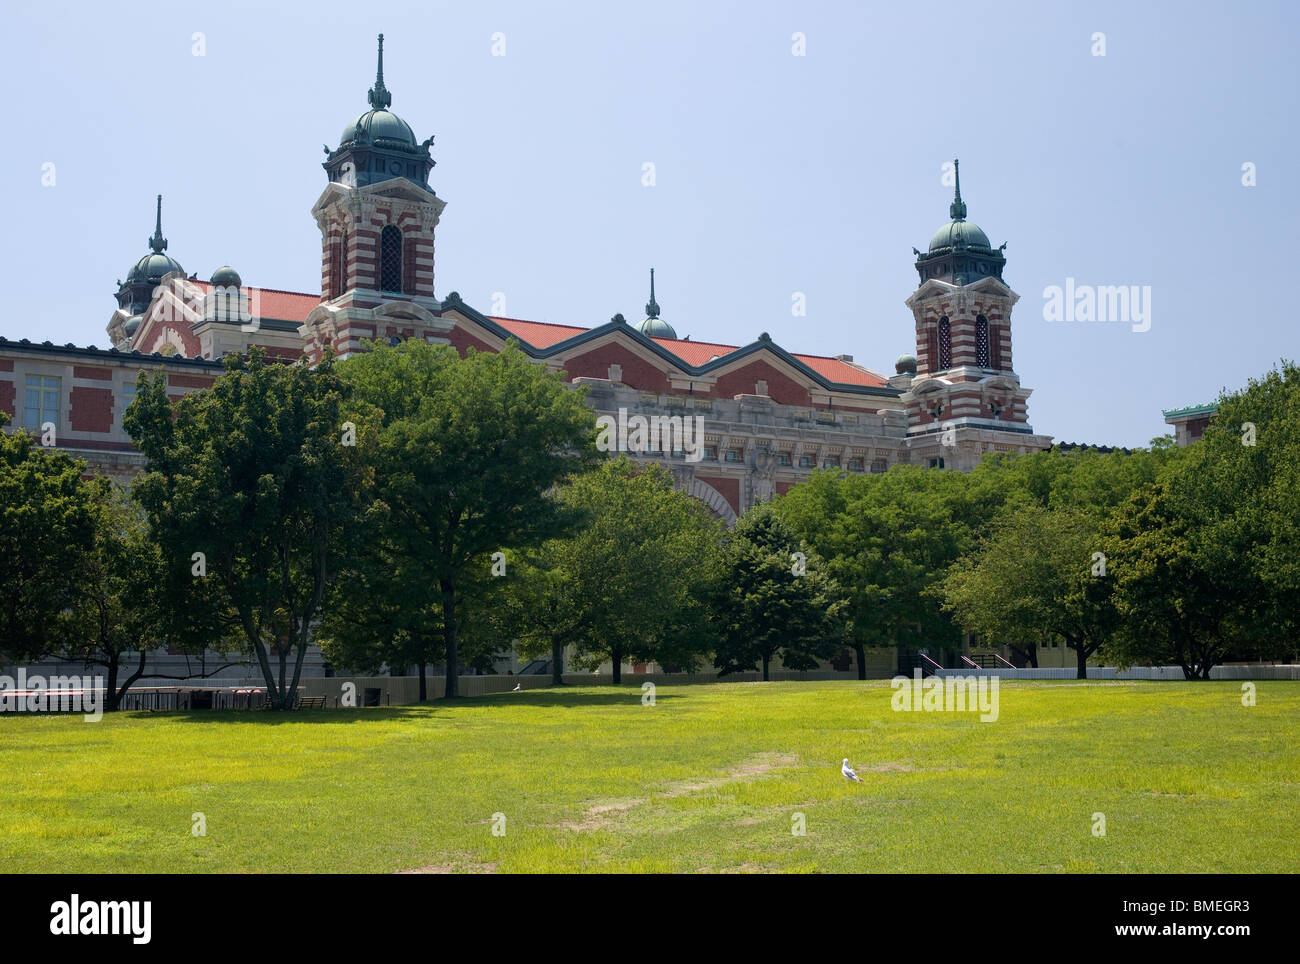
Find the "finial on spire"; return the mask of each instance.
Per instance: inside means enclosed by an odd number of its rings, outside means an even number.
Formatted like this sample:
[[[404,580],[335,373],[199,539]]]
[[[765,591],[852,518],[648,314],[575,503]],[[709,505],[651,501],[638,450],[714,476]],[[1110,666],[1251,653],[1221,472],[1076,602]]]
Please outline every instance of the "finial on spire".
[[[391,94],[384,85],[383,74],[383,33],[378,35],[378,61],[376,82],[373,88],[368,92],[367,101],[375,110],[388,108],[392,102]]]
[[[650,268],[650,300],[646,307],[647,317],[651,319],[658,318],[660,311],[660,306],[655,302],[654,287],[654,269]]]
[[[964,220],[967,212],[966,206],[961,197],[960,192],[959,160],[954,158],[955,192],[954,200],[950,206],[950,217],[954,220]]]
[[[153,253],[161,253],[167,249],[167,240],[162,236],[161,225],[161,203],[162,197],[159,193],[157,201],[156,226],[154,236],[147,241]]]

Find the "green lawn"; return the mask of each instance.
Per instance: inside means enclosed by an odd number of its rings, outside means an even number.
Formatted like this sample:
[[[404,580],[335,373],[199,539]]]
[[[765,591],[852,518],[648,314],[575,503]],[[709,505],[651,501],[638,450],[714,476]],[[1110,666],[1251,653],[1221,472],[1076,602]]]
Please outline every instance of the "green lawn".
[[[442,705],[278,715],[266,712],[121,713],[87,724],[78,716],[0,716],[0,867],[17,872],[475,871],[1296,872],[1300,867],[1300,683],[1259,682],[1256,707],[1242,707],[1240,683],[1003,682],[997,722],[957,713],[894,713],[888,681],[660,687],[652,708],[634,686],[538,690]],[[838,772],[846,755],[866,782],[850,784]],[[206,815],[206,837],[190,834],[195,811]],[[805,814],[806,837],[790,833],[795,812]],[[505,813],[506,835],[492,835],[493,814]],[[1092,835],[1096,812],[1105,814],[1106,836]]]

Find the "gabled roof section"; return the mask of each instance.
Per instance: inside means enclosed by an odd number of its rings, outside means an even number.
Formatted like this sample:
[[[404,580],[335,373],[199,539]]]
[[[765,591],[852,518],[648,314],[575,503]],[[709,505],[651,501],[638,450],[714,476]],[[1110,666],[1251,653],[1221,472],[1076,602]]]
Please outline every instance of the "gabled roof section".
[[[443,310],[457,310],[501,339],[515,338],[532,358],[549,358],[614,332],[643,346],[685,374],[702,376],[756,353],[769,352],[826,389],[895,398],[901,396],[901,390],[890,387],[881,376],[863,367],[825,356],[797,355],[787,352],[764,334],[756,341],[742,347],[685,340],[647,337],[618,317],[605,324],[588,330],[580,327],[486,316],[464,303],[457,292],[451,292],[443,302]]]

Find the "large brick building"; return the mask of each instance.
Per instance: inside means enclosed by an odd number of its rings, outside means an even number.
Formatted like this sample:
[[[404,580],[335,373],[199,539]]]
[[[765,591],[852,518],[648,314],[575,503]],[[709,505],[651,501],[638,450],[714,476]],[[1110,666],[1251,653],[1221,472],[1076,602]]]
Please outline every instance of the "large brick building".
[[[702,417],[705,437],[698,461],[667,448],[633,455],[667,464],[685,488],[730,522],[755,503],[787,490],[817,468],[876,473],[900,463],[968,470],[988,451],[1033,451],[1051,444],[1028,425],[1025,390],[1013,368],[1011,318],[1018,297],[1001,278],[1006,258],[967,217],[958,179],[947,220],[915,259],[920,284],[905,302],[912,313],[915,350],[900,357],[888,376],[845,355],[826,357],[789,351],[763,334],[741,347],[678,336],[651,293],[644,322],[629,324],[620,315],[593,329],[485,315],[451,290],[440,298],[435,291],[435,233],[446,204],[430,186],[432,137],[420,142],[408,124],[390,110],[392,97],[384,83],[381,36],[378,73],[365,111],[348,123],[324,162],[326,184],[312,211],[321,233],[321,291],[303,293],[248,286],[230,266],[218,267],[205,282],[166,253],[159,200],[149,250],[120,282],[107,328],[111,349],[0,340],[0,408],[33,433],[52,426],[51,441],[87,460],[93,471],[126,480],[142,465],[121,427],[139,370],[165,373],[173,397],[211,385],[224,354],[259,345],[280,357],[318,360],[327,348],[346,358],[368,339],[412,339],[495,352],[514,338],[531,358],[590,388],[589,399],[599,413]]]

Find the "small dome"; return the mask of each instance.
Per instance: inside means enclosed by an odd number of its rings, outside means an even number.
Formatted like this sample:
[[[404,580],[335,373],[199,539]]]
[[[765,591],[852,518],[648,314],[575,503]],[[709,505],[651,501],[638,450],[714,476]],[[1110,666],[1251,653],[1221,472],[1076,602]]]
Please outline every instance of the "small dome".
[[[373,109],[360,114],[356,120],[345,128],[340,139],[340,147],[350,142],[369,144],[380,147],[396,147],[410,150],[417,148],[418,142],[412,128],[397,115],[385,109]]]
[[[211,284],[218,287],[242,287],[242,280],[236,270],[227,265],[219,268],[214,272],[211,278]]]
[[[659,318],[647,318],[638,325],[638,329],[643,335],[653,338],[677,339],[677,335],[671,325]]]
[[[124,331],[128,337],[133,336],[135,332],[140,326],[142,319],[141,315],[134,315],[124,324]]]
[[[989,240],[986,234],[974,223],[961,220],[956,220],[942,226],[934,235],[929,246],[929,251],[933,253],[943,248],[952,247],[962,244],[968,247],[975,247],[990,248]]]
[[[167,273],[174,271],[184,272],[182,266],[174,259],[159,251],[146,255],[138,260],[129,270],[126,279],[128,283],[135,281],[144,281],[154,285],[158,284]]]
[[[677,339],[677,335],[671,325],[659,318],[660,308],[655,300],[654,287],[654,268],[650,269],[650,299],[646,306],[647,318],[636,327],[646,337],[656,338]]]
[[[897,374],[901,375],[906,374],[915,375],[917,371],[917,360],[913,355],[905,353],[899,356],[895,363],[895,369]]]

